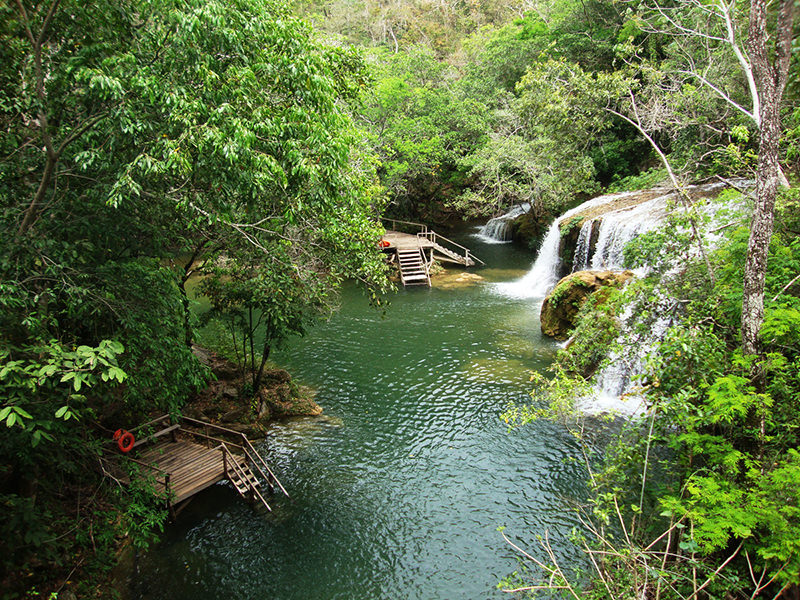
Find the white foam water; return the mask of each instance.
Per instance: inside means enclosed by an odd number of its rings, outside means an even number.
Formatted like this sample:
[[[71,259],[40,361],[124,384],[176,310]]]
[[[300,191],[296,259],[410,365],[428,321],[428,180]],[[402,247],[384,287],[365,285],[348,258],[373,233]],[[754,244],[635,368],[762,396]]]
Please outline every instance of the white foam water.
[[[495,284],[495,290],[504,295],[516,298],[544,298],[557,282],[560,263],[559,250],[561,237],[559,227],[561,223],[582,212],[638,193],[640,192],[624,192],[622,193],[600,196],[587,201],[563,214],[551,224],[541,244],[535,261],[530,271],[519,280]]]
[[[649,313],[661,315],[650,324],[644,332],[638,332],[633,322],[632,307],[628,307],[620,317],[622,325],[619,342],[626,352],[613,352],[594,378],[594,392],[590,397],[579,399],[575,405],[586,414],[614,413],[624,416],[634,416],[644,412],[646,407],[637,376],[644,373],[647,359],[675,321],[670,299],[663,295]],[[578,238],[573,264],[567,270],[571,272],[588,269],[625,270],[624,247],[633,239],[660,226],[665,221],[669,208],[669,201],[675,198],[674,192],[668,192],[636,205],[606,212],[583,223]],[[640,192],[629,192],[594,198],[563,214],[552,223],[543,241],[531,270],[519,280],[494,285],[497,292],[511,297],[537,299],[533,309],[538,310],[542,300],[556,284],[559,271],[560,224],[578,214]],[[689,187],[691,193],[707,193],[724,187],[723,182]],[[713,217],[717,207],[713,205],[705,205],[702,210]],[[639,277],[649,271],[646,266],[633,272]],[[716,240],[714,236],[708,236],[705,244],[713,246]],[[595,231],[597,238],[593,249],[590,241]],[[737,181],[741,187],[747,187],[749,182]]]
[[[525,203],[514,207],[508,212],[500,216],[491,219],[473,235],[485,243],[494,244],[511,242],[511,225],[516,218],[528,212],[531,208],[531,204]]]

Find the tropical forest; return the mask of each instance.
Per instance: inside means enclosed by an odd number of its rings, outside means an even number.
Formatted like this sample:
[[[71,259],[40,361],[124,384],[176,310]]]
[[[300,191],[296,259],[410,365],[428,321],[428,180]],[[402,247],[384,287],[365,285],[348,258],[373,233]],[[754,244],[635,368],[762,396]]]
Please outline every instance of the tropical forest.
[[[783,0],[0,0],[0,600],[378,599],[800,600],[800,2]]]

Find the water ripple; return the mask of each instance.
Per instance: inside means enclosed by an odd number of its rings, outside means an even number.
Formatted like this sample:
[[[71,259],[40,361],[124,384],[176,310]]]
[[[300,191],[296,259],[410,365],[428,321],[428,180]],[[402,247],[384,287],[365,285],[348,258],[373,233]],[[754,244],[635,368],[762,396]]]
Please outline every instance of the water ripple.
[[[496,582],[517,568],[517,560],[496,529],[505,525],[522,546],[534,548],[536,535],[548,532],[562,558],[577,565],[580,553],[566,541],[576,520],[566,508],[573,501],[583,499],[585,475],[574,440],[554,424],[538,423],[509,434],[498,416],[509,400],[525,401],[530,370],[547,367],[557,346],[541,337],[537,315],[526,302],[503,299],[478,287],[454,292],[399,293],[384,319],[355,296],[346,298],[341,312],[276,357],[300,380],[317,388],[326,416],[276,424],[262,449],[292,495],[291,501],[275,497],[272,515],[250,509],[223,485],[215,486],[189,505],[164,542],[144,559],[133,589],[137,597],[151,600],[208,598],[355,599],[449,599],[500,598]]]

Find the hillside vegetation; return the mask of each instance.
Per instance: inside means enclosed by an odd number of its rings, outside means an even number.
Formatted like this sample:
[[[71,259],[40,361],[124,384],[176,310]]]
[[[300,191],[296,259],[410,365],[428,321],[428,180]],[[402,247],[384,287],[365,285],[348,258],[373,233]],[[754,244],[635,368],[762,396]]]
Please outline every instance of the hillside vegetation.
[[[614,447],[595,483],[591,521],[599,535],[585,544],[599,560],[589,592],[559,569],[548,585],[588,598],[727,598],[790,597],[800,580],[800,411],[800,226],[796,183],[800,161],[799,51],[793,1],[734,3],[681,0],[664,5],[604,0],[409,2],[238,0],[124,0],[107,4],[67,0],[19,0],[0,4],[0,317],[0,501],[5,511],[0,530],[0,584],[4,598],[31,597],[71,587],[83,595],[107,596],[101,579],[122,540],[144,548],[157,537],[167,515],[148,489],[123,489],[104,477],[98,456],[113,431],[158,410],[176,414],[209,376],[191,351],[200,331],[188,282],[200,274],[212,344],[238,354],[250,395],[257,393],[271,350],[334,309],[342,281],[357,280],[375,305],[389,287],[378,241],[381,215],[438,221],[494,215],[525,201],[538,225],[603,189],[629,189],[666,181],[677,188],[698,178],[742,176],[757,184],[741,201],[751,208],[723,231],[719,248],[697,256],[701,215],[688,201],[678,221],[629,250],[645,263],[662,254],[683,262],[669,292],[681,308],[681,319],[647,368],[649,410]],[[549,398],[572,398],[583,385],[580,350],[596,356],[625,301],[647,314],[659,282],[658,269],[631,294],[584,306],[573,351],[562,354]]]

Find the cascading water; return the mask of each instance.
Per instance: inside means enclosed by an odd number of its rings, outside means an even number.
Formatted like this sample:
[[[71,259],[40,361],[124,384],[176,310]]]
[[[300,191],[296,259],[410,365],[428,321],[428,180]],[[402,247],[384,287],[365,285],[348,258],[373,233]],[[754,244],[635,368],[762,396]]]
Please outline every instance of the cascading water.
[[[574,257],[572,272],[586,269],[589,262],[591,246],[591,238],[594,222],[593,220],[587,220],[582,224]]]
[[[531,204],[525,203],[514,207],[507,213],[491,219],[477,231],[476,236],[485,243],[505,243],[511,241],[511,225],[516,218],[528,212],[531,208]]]
[[[518,281],[495,285],[498,292],[510,296],[542,300],[557,282],[560,264],[561,226],[573,217],[584,214],[587,218],[581,225],[575,248],[573,264],[566,272],[574,272],[587,269],[622,270],[626,268],[623,251],[627,243],[646,232],[653,230],[663,223],[669,211],[669,201],[676,197],[674,192],[659,193],[653,190],[601,196],[590,200],[566,212],[552,223],[542,243],[536,260],[530,271]],[[649,312],[657,316],[642,333],[632,323],[633,311],[630,307],[620,317],[621,324],[620,345],[627,348],[627,352],[613,352],[604,365],[595,376],[595,391],[593,397],[579,400],[578,407],[588,414],[608,412],[633,415],[644,410],[643,399],[635,393],[638,383],[636,375],[643,373],[648,355],[663,338],[674,321],[673,301],[666,296],[659,299]],[[723,182],[689,187],[687,191],[692,195],[707,195],[724,187]],[[702,210],[713,217],[716,207],[708,204]],[[621,208],[597,209],[611,204],[623,204]],[[641,195],[644,201],[631,204],[634,195]],[[713,245],[715,239],[711,236],[705,243]],[[738,186],[747,187],[748,182],[738,181]]]
[[[517,298],[526,298],[543,299],[557,282],[560,263],[559,248],[561,239],[560,224],[583,212],[636,195],[639,192],[625,192],[593,198],[566,212],[551,224],[542,242],[538,252],[537,258],[529,272],[519,280],[511,282],[496,284],[495,289],[502,294]],[[586,251],[588,254],[588,241]]]

